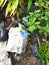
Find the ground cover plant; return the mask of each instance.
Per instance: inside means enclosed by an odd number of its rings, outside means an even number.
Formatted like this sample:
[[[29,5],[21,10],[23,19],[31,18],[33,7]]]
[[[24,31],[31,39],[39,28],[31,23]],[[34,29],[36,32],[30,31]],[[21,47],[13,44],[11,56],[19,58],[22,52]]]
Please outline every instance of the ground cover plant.
[[[41,59],[41,61],[42,65],[45,65],[46,62],[46,65],[49,65],[49,59],[48,61],[49,55],[49,43],[45,42],[43,46],[41,48],[41,44],[39,40],[38,38],[38,54],[37,54]]]

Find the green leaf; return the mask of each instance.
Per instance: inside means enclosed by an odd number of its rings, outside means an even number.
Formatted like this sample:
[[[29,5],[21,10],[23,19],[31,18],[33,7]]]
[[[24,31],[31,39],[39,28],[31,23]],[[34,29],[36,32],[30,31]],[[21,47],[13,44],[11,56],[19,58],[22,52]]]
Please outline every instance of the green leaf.
[[[3,4],[2,5],[2,9],[4,7],[7,1],[8,0],[5,0]]]
[[[4,1],[5,0],[0,0],[0,7],[1,7]]]
[[[9,12],[10,12],[10,16],[14,13],[18,6],[19,0],[9,0],[9,2],[6,9],[6,15],[5,13],[6,17]]]
[[[22,26],[22,29],[25,30],[26,30],[26,27]]]
[[[32,4],[32,0],[28,0],[28,10],[29,10]]]
[[[40,6],[40,7],[44,6],[44,4],[43,0],[37,0],[35,3],[36,6]]]
[[[46,60],[47,64],[45,65],[49,65],[49,61],[46,57]]]
[[[40,24],[40,22],[35,22],[36,25]]]
[[[11,14],[9,15],[12,15],[17,7],[18,7],[19,0],[16,0],[13,2]]]
[[[5,13],[6,17],[9,12],[10,10],[11,12],[11,3],[9,2],[6,9],[6,15]]]
[[[32,32],[36,29],[34,25],[30,26],[29,25],[28,29],[31,33]]]

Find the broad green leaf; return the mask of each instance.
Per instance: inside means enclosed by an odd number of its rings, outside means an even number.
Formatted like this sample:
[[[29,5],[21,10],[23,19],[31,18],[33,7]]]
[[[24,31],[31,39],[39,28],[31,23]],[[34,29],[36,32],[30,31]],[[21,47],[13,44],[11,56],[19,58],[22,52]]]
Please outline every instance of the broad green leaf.
[[[28,10],[29,10],[32,4],[32,0],[28,0]]]

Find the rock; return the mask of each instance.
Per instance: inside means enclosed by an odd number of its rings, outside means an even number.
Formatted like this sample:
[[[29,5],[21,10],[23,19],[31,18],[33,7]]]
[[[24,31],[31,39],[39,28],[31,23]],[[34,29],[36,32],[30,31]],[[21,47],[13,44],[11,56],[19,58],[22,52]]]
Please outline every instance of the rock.
[[[8,54],[5,50],[5,49],[7,42],[7,41],[3,42],[0,42],[0,65],[11,65],[11,61],[9,57],[8,59]]]
[[[33,46],[32,50],[33,52],[33,54],[37,54],[38,52],[38,44],[36,42]]]
[[[1,61],[0,60],[0,65],[11,65],[11,60],[12,59],[9,58],[5,59]]]
[[[8,38],[8,31],[5,27],[1,26],[0,27],[0,42],[6,41]]]
[[[8,56],[8,54],[5,50],[5,46],[6,48],[7,41],[3,42],[0,42],[0,61],[7,58]]]
[[[17,53],[15,54],[20,54],[25,52],[27,44],[27,38],[23,37],[21,34],[21,29],[22,28],[18,27],[17,28],[11,27],[9,31],[9,36],[8,43],[6,49],[6,51],[13,52]]]

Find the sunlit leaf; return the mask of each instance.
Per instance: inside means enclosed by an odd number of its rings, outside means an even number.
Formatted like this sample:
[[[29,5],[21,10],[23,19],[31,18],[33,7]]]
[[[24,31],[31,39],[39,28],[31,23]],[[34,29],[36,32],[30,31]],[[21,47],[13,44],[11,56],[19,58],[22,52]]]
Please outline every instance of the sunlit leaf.
[[[0,6],[2,6],[2,5],[4,1],[5,0],[0,0]]]
[[[2,8],[3,8],[7,1],[8,0],[5,0],[2,6]]]

